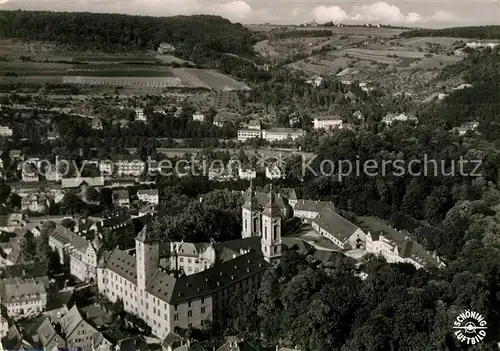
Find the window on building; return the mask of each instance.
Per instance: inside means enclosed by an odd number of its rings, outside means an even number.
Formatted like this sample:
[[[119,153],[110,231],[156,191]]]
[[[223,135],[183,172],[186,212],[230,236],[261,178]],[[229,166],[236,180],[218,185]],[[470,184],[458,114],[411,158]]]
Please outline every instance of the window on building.
[[[201,298],[201,304],[204,304],[205,300],[204,298]]]
[[[190,300],[188,303],[188,307],[191,307],[192,304]]]
[[[188,328],[192,328],[192,323],[189,323],[188,326]]]
[[[175,322],[176,321],[179,320],[179,314],[174,314],[173,318]]]
[[[201,307],[201,314],[204,314],[205,312],[205,307]]]
[[[192,263],[192,260],[190,259],[187,260],[188,263]]]
[[[188,317],[192,317],[192,310],[188,310],[188,315],[187,313]]]
[[[178,309],[178,305],[176,304],[174,307],[175,311],[176,310]]]

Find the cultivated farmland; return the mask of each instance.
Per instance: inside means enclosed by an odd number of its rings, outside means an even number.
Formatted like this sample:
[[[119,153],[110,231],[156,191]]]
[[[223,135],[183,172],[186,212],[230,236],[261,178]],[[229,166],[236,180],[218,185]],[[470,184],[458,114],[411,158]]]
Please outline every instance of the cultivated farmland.
[[[218,72],[206,69],[174,68],[149,64],[114,64],[109,62],[102,64],[95,63],[83,64],[74,64],[35,62],[21,62],[0,62],[0,75],[2,83],[28,82],[39,83],[61,83],[94,86],[126,87],[130,88],[147,89],[186,88],[202,88],[212,90],[236,90],[249,89],[246,85]]]

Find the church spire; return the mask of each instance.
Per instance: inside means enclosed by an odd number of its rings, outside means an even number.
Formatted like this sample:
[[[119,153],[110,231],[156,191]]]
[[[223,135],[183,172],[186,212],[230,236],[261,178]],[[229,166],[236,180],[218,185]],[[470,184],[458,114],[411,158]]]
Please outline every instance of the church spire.
[[[246,192],[245,191],[243,208],[253,211],[254,210],[260,210],[260,206],[258,202],[252,180],[250,180],[250,185]]]
[[[272,184],[270,184],[269,200],[264,207],[263,215],[265,215],[269,217],[276,217],[280,216],[280,209],[276,202],[276,199],[274,190],[272,186]]]

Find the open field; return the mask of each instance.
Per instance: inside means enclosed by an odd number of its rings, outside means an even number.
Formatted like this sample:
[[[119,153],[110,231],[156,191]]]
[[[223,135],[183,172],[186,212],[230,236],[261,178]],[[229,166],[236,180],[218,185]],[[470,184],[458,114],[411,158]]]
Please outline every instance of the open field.
[[[335,34],[341,34],[364,35],[387,37],[398,35],[405,30],[399,29],[387,28],[365,27],[320,27],[322,26],[314,27],[301,27],[297,26],[275,25],[255,25],[251,24],[249,25],[244,25],[248,28],[253,31],[262,32],[269,32],[273,30],[299,30],[303,31],[320,30],[328,30]]]
[[[104,77],[173,77],[172,71],[167,67],[148,65],[123,65],[119,64],[105,65],[89,64],[91,65],[75,65],[67,71],[67,75],[74,76],[76,75],[81,76]]]
[[[194,65],[194,63],[176,57],[172,55],[157,55],[156,54],[155,59],[162,63],[168,64],[175,63],[181,64],[185,63]]]
[[[32,62],[0,62],[0,71],[1,83],[32,82],[40,84],[47,83],[60,83],[99,86],[126,87],[152,89],[179,88],[203,88],[213,90],[236,90],[249,89],[246,85],[216,71],[204,69],[182,68],[172,68],[161,66],[133,64],[78,64],[74,65],[68,64]]]
[[[142,55],[140,56],[81,56],[73,57],[71,61],[78,62],[104,63],[112,63],[133,62],[149,62],[153,63],[157,61],[155,57],[151,56]]]

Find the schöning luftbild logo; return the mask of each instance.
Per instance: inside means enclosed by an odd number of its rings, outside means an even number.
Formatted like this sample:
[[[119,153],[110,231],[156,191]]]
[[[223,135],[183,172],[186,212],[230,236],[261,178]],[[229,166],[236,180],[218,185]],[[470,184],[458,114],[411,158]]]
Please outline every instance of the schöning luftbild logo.
[[[459,341],[470,345],[474,345],[480,343],[484,339],[486,335],[487,323],[483,316],[475,311],[466,310],[459,314],[455,320],[453,328],[455,330],[454,334]]]

